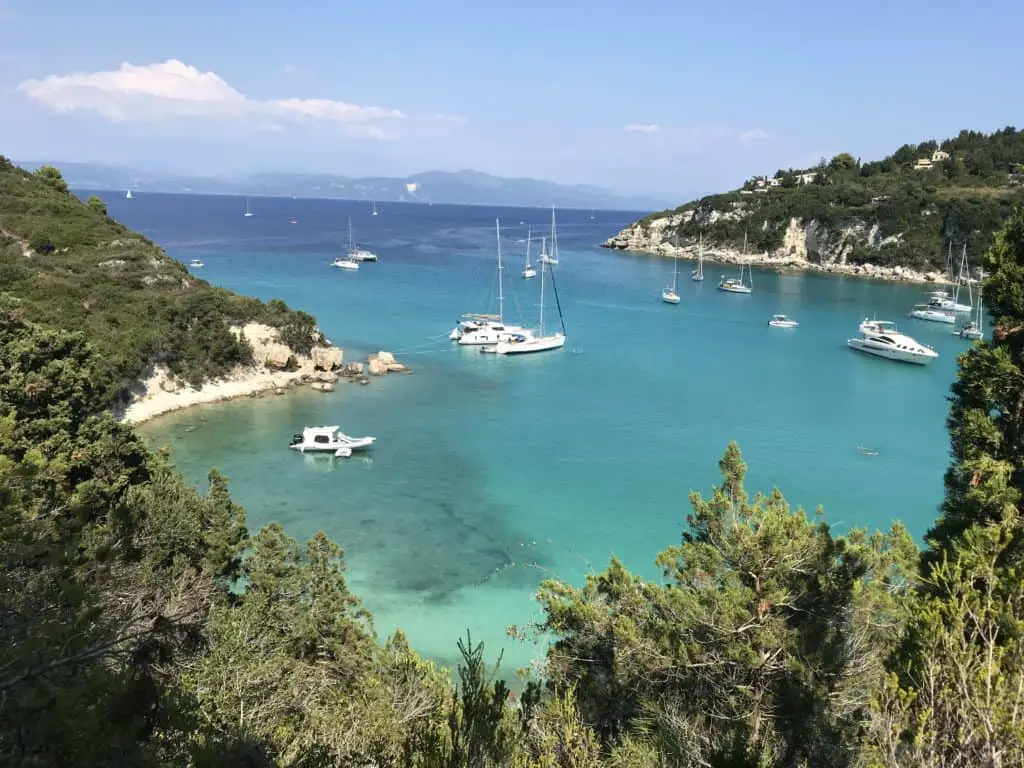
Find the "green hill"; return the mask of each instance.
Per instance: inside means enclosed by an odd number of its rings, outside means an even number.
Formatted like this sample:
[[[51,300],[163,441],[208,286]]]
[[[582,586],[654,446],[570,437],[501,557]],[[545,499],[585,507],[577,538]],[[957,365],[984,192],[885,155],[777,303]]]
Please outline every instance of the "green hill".
[[[643,218],[607,241],[606,247],[628,250],[665,250],[669,243],[693,244],[701,233],[710,246],[737,250],[747,235],[751,252],[777,259],[792,259],[813,264],[865,264],[912,267],[919,270],[944,268],[948,246],[958,250],[966,243],[969,257],[975,262],[989,245],[992,235],[1016,205],[1024,201],[1024,132],[1009,127],[991,134],[963,130],[956,138],[904,145],[882,160],[865,163],[845,152],[809,168],[780,170],[770,177],[753,177],[739,189],[706,197]]]
[[[229,372],[236,364],[252,362],[252,349],[230,329],[255,320],[279,329],[281,339],[296,352],[308,352],[317,338],[314,318],[276,301],[265,303],[217,288],[189,274],[184,265],[168,256],[163,249],[110,218],[98,197],[82,203],[68,188],[58,170],[46,166],[31,174],[0,156],[0,302],[18,307],[27,320],[82,332],[109,367],[108,403],[121,399],[149,364],[164,364],[176,375],[194,385]]]

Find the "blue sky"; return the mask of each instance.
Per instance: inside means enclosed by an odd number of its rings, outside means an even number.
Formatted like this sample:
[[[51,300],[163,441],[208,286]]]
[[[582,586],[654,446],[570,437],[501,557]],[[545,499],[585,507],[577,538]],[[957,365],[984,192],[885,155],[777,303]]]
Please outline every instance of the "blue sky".
[[[974,2],[900,0],[835,3],[788,0],[581,2],[524,0],[513,5],[464,0],[343,2],[91,0],[0,0],[0,154],[27,160],[43,159],[115,162],[163,170],[215,174],[273,170],[319,170],[356,175],[401,175],[432,169],[471,169],[685,199],[735,186],[750,175],[806,164],[843,150],[873,159],[906,142],[945,137],[964,127],[985,130],[1024,124],[1024,88],[1019,60],[1024,3],[1001,0]]]

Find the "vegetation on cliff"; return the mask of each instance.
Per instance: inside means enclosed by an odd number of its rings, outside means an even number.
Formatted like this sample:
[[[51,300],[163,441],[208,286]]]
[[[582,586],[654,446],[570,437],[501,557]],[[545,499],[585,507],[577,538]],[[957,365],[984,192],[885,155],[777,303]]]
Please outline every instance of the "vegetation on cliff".
[[[678,221],[661,232],[666,238],[692,243],[701,233],[710,244],[740,248],[746,234],[751,252],[790,255],[786,235],[794,219],[807,234],[807,258],[820,263],[843,258],[846,262],[943,270],[950,244],[957,255],[966,244],[971,263],[978,263],[992,236],[1016,204],[1024,203],[1024,132],[1009,127],[991,134],[963,130],[956,138],[903,146],[881,161],[863,162],[844,152],[811,168],[779,170],[771,177],[753,177],[740,189],[695,200],[672,210],[655,213],[637,223],[644,229],[656,220],[675,216]]]
[[[993,337],[963,354],[949,421],[953,460],[946,477],[946,500],[921,554],[899,524],[886,533],[833,534],[821,515],[791,509],[780,492],[749,495],[740,451],[730,444],[720,464],[722,483],[707,496],[694,493],[681,540],[657,556],[664,580],[645,582],[615,560],[580,587],[547,581],[538,593],[545,618],[523,632],[553,638],[544,675],[514,699],[478,643],[459,641],[462,663],[454,680],[415,654],[401,634],[379,639],[368,612],[346,586],[343,550],[320,532],[302,545],[275,524],[252,533],[224,478],[212,471],[204,494],[186,484],[162,454],[153,454],[106,410],[117,375],[104,350],[79,330],[33,322],[14,300],[0,310],[0,764],[32,766],[351,766],[409,768],[661,768],[672,766],[897,768],[1024,765],[1024,528],[1021,505],[1024,483],[1024,214],[1021,210],[1005,225],[986,257],[987,293],[997,322]]]
[[[252,349],[231,328],[254,320],[278,328],[283,342],[305,354],[314,344],[315,320],[308,314],[291,310],[281,301],[264,303],[219,289],[195,277],[151,241],[109,218],[102,200],[93,197],[83,204],[68,188],[57,169],[45,166],[30,174],[0,156],[0,300],[18,306],[28,320],[81,331],[98,352],[111,376],[107,404],[124,395],[150,364],[163,364],[192,385],[227,373],[234,365],[252,363]]]

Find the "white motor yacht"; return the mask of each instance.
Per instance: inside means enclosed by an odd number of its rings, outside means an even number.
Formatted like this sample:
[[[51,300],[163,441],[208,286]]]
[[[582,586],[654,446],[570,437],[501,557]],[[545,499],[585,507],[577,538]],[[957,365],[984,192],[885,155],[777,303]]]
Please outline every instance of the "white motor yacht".
[[[375,443],[376,438],[368,436],[362,437],[351,437],[341,432],[339,426],[317,426],[304,428],[302,434],[295,434],[287,447],[302,453],[309,452],[330,452],[339,457],[349,457],[355,451],[366,449]]]
[[[798,322],[789,318],[783,314],[775,314],[768,323],[769,327],[784,328],[794,328],[798,326]]]
[[[921,320],[951,324],[955,324],[955,315],[953,310],[944,309],[935,304],[930,303],[915,305],[909,313],[909,316]]]
[[[345,258],[337,257],[331,264],[332,267],[350,271],[359,269],[359,262],[347,257]]]
[[[930,362],[938,357],[938,353],[933,349],[900,332],[894,322],[865,319],[859,326],[861,337],[848,340],[848,345],[851,349],[892,360],[923,365]]]
[[[190,267],[195,268],[200,268],[204,267],[204,263],[198,259],[192,259],[189,264]]]

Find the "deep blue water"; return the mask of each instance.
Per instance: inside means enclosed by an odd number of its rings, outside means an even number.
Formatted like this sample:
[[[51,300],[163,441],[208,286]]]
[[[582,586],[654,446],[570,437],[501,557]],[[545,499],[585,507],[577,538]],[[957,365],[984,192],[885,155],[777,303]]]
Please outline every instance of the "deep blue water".
[[[211,465],[227,474],[254,527],[275,519],[300,538],[322,528],[345,547],[351,585],[372,610],[382,635],[401,625],[421,653],[447,660],[467,627],[494,652],[504,647],[506,665],[523,666],[540,650],[508,640],[504,628],[537,618],[532,596],[541,578],[552,576],[580,583],[586,571],[602,569],[613,553],[632,569],[653,577],[655,553],[678,540],[692,488],[707,492],[717,479],[717,462],[729,440],[737,439],[750,468],[750,489],[781,488],[793,505],[822,506],[836,529],[887,527],[898,518],[920,537],[936,515],[947,458],[946,398],[963,343],[944,326],[904,318],[923,289],[810,274],[780,275],[755,271],[752,296],[725,295],[714,288],[722,268],[709,264],[703,285],[680,279],[681,305],[664,305],[659,293],[671,276],[671,262],[601,250],[597,245],[634,218],[630,213],[559,211],[558,286],[569,337],[564,351],[504,360],[453,347],[445,337],[461,312],[483,310],[494,285],[494,220],[501,217],[508,268],[506,315],[536,317],[538,282],[518,279],[526,228],[547,229],[550,211],[390,204],[373,218],[366,203],[252,198],[253,218],[242,218],[242,198],[106,193],[111,215],[148,235],[180,260],[203,259],[202,278],[242,293],[285,301],[315,314],[325,333],[353,359],[376,349],[393,350],[415,373],[375,380],[369,387],[343,386],[331,396],[310,392],[205,407],[165,417],[142,428],[155,445],[170,445],[179,468],[199,484]],[[941,358],[927,368],[892,363],[851,352],[845,345],[863,316],[878,314],[938,349]],[[349,434],[373,434],[379,439],[370,458],[344,461],[296,455],[284,449],[292,433],[315,423],[340,424]],[[382,260],[349,274],[326,266],[344,247],[350,214],[358,241],[378,252]],[[767,319],[783,311],[802,323],[795,331],[768,329]],[[878,457],[864,456],[856,446],[877,449]]]

